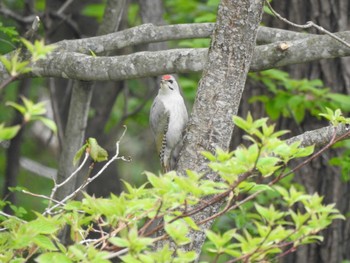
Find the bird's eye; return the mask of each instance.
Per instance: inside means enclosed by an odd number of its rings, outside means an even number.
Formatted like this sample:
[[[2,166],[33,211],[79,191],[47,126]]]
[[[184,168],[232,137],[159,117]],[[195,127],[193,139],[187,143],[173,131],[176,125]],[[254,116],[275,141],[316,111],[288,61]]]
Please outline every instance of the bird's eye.
[[[168,83],[169,81],[172,85],[173,81],[174,80],[168,80]]]

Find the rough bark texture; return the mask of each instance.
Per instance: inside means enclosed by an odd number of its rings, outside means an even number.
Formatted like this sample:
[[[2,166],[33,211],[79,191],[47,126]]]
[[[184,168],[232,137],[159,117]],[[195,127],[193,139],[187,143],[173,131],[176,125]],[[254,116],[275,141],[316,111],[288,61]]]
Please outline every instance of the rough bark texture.
[[[89,80],[119,80],[153,76],[169,73],[178,72],[176,73],[195,72],[203,70],[207,56],[207,49],[173,49],[171,50],[152,52],[140,52],[129,55],[110,57],[95,57],[79,53],[62,51],[53,52],[48,59],[39,61],[35,63],[33,72],[24,77],[42,76],[40,77],[58,77],[74,79]],[[290,41],[282,42],[289,47],[285,51],[279,42],[256,47],[250,70],[255,71],[294,64],[338,57],[350,56],[350,49],[341,44],[328,36],[316,36],[312,35],[306,38]],[[0,82],[6,80],[9,76],[4,66],[0,62]],[[335,34],[350,42],[350,32],[343,32]]]
[[[87,124],[87,118],[92,94],[91,90],[92,88],[89,82],[77,81],[73,87],[71,102],[69,108],[69,112],[64,139],[64,143],[62,149],[59,162],[57,180],[59,183],[64,181],[75,169],[72,162],[77,151],[82,147],[85,136],[85,131]],[[74,180],[60,188],[56,193],[56,199],[61,200],[74,191],[75,185],[75,177]]]
[[[273,1],[272,3],[277,11],[283,16],[292,21],[298,23],[305,23],[311,20],[330,31],[335,32],[349,29],[350,23],[349,17],[350,9],[350,4],[348,0],[341,0],[337,1],[327,0],[320,1],[316,0],[304,1],[300,0],[290,1]],[[298,182],[303,184],[310,193],[318,192],[320,194],[325,196],[325,203],[337,203],[337,207],[342,213],[346,214],[350,209],[350,186],[349,182],[343,182],[340,178],[340,172],[335,167],[329,166],[328,160],[334,156],[341,154],[339,151],[333,150],[328,152],[299,173],[297,178]],[[284,262],[313,263],[337,263],[350,258],[350,219],[345,221],[337,220],[323,233],[325,238],[324,242],[302,248],[295,253],[286,258]],[[288,67],[288,71],[296,78],[308,78],[312,79],[319,78],[334,92],[349,94],[350,90],[350,58],[343,58],[326,61],[324,60],[308,64],[298,66]],[[282,127],[289,129],[295,132],[298,130],[309,130],[323,125],[313,118],[309,118],[304,121],[300,127],[292,122]],[[294,29],[282,22],[272,18],[267,21],[270,26],[274,26],[294,30]],[[321,52],[327,52],[328,48],[324,48]],[[317,33],[313,29],[310,33]]]
[[[246,1],[234,1],[222,0],[219,6],[217,20],[214,31],[212,36],[212,40],[208,55],[208,60],[201,79],[189,123],[187,132],[178,165],[178,171],[184,173],[185,169],[190,169],[200,172],[208,172],[205,158],[201,155],[201,151],[213,151],[218,147],[228,151],[230,139],[234,126],[232,122],[232,116],[237,113],[241,95],[243,91],[255,44],[256,36],[261,17],[262,5],[262,1],[244,0]],[[206,236],[201,232],[196,232],[191,235],[192,242],[189,248],[199,252]],[[206,217],[216,212],[220,206],[213,206],[199,214],[193,219],[197,222]],[[215,175],[211,174],[207,174],[208,178],[215,179]],[[210,227],[210,222],[203,227],[203,229]]]

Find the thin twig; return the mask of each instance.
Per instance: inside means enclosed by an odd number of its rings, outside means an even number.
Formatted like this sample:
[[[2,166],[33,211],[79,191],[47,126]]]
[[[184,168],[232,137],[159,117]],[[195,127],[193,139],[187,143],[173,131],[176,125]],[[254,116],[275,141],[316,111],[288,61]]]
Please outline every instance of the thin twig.
[[[0,87],[0,91],[5,87],[12,82],[17,79],[18,76],[11,76],[7,79],[2,83],[1,83]]]
[[[67,0],[60,8],[57,12],[57,14],[61,14],[65,12],[64,11],[75,1],[73,0]]]
[[[17,217],[6,213],[0,210],[0,215],[1,215],[8,218],[13,218],[18,220],[22,222],[27,222]]]
[[[307,23],[303,25],[294,23],[283,17],[277,12],[273,9],[268,0],[264,0],[271,11],[277,18],[286,23],[290,25],[298,28],[307,29],[314,27],[315,28],[321,32],[328,35],[333,38],[335,39],[349,48],[350,48],[350,44],[337,36],[329,31],[311,21],[305,22]]]
[[[62,200],[61,199],[61,203],[65,203],[72,198],[89,184],[101,175],[107,168],[110,164],[116,160],[130,161],[130,159],[125,157],[126,156],[119,156],[119,148],[120,142],[124,136],[127,130],[126,126],[124,126],[124,130],[123,133],[120,138],[116,143],[116,153],[102,168],[99,172],[92,177],[87,179],[86,182],[81,185],[73,192]],[[44,214],[48,214],[49,213],[60,205],[57,204],[45,210]]]
[[[40,198],[48,200],[51,202],[53,202],[57,204],[64,205],[64,204],[59,201],[45,195],[38,194],[34,193],[24,190],[20,191],[25,194]]]
[[[83,167],[87,161],[89,156],[89,153],[86,152],[83,160],[79,167],[67,178],[62,182],[58,184],[57,184],[55,180],[54,179],[54,184],[55,184],[53,189],[52,190],[49,200],[53,200],[57,190],[62,186],[69,182]],[[48,206],[48,210],[51,207],[52,203],[51,201]],[[62,201],[61,204],[64,204]]]

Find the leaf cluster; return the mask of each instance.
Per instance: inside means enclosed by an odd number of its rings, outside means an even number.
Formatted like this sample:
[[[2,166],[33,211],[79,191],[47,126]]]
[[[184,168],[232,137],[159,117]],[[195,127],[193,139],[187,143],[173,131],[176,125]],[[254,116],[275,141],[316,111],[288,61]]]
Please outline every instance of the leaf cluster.
[[[255,73],[250,73],[249,77],[254,81],[262,83],[268,90],[270,94],[255,96],[250,99],[250,103],[257,101],[263,102],[265,107],[266,112],[272,120],[276,120],[281,116],[287,118],[293,118],[297,123],[301,123],[304,119],[307,112],[316,117],[327,107],[333,109],[340,108],[345,111],[350,111],[350,108],[348,103],[349,99],[348,95],[336,93],[332,93],[329,88],[326,88],[321,80],[317,79],[312,80],[304,79],[292,79],[287,72],[275,69],[273,69]]]
[[[48,118],[44,116],[46,113],[46,102],[41,102],[35,103],[23,96],[21,98],[23,104],[18,103],[9,101],[5,105],[12,107],[22,114],[23,118],[23,122],[22,125],[16,125],[7,127],[2,123],[0,123],[0,142],[4,140],[9,140],[16,136],[16,135],[23,126],[30,122],[37,121],[41,122],[51,130],[55,133],[57,132],[57,128],[55,122]]]
[[[9,57],[5,56],[0,56],[0,60],[12,78],[15,78],[22,74],[29,73],[32,69],[29,63],[37,61],[41,59],[45,59],[48,54],[54,50],[55,46],[51,45],[45,45],[43,40],[35,40],[34,44],[23,38],[20,39],[20,40],[29,52],[31,56],[29,60],[24,60],[22,55],[20,55],[20,50],[14,51]]]
[[[191,241],[189,235],[194,231],[200,231],[201,225],[231,211],[237,211],[249,202],[254,202],[248,214],[251,219],[252,227],[245,230],[233,228],[222,234],[208,230],[206,234],[210,242],[209,251],[219,256],[224,254],[234,257],[236,261],[243,259],[251,261],[267,260],[287,253],[306,243],[317,242],[322,239],[318,233],[329,225],[334,219],[343,218],[333,205],[322,205],[322,198],[317,195],[308,195],[292,187],[288,190],[276,184],[286,175],[284,168],[290,160],[310,155],[314,147],[301,148],[298,143],[288,145],[279,138],[285,131],[274,132],[274,125],[267,125],[267,118],[254,121],[249,114],[247,118],[233,117],[235,124],[247,132],[246,139],[250,142],[250,146],[242,146],[230,153],[218,149],[215,154],[207,152],[203,153],[210,161],[209,166],[222,180],[206,180],[206,175],[187,170],[187,176],[182,176],[173,171],[160,176],[145,171],[148,182],[136,188],[124,181],[126,190],[119,196],[112,195],[108,198],[98,198],[85,194],[82,201],[69,201],[64,204],[59,204],[42,214],[37,214],[37,218],[28,222],[17,217],[2,214],[0,251],[4,251],[0,256],[0,261],[9,262],[11,258],[21,262],[33,257],[39,262],[107,262],[118,256],[123,262],[192,262],[198,255],[193,251],[186,251],[181,248]],[[196,221],[193,216],[216,203],[222,204],[222,209],[216,213]],[[257,196],[267,192],[273,192],[279,199],[279,203],[266,205],[258,202]],[[92,137],[83,147],[84,151],[95,152],[98,160],[102,149]],[[65,245],[56,237],[68,225],[73,245]],[[165,241],[163,245],[155,252],[155,245]],[[260,177],[267,181],[257,183]]]

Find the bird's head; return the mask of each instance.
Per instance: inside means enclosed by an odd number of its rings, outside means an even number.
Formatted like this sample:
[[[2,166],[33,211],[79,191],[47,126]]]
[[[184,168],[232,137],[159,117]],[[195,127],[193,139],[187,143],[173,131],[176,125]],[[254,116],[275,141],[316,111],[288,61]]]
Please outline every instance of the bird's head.
[[[179,87],[175,79],[172,75],[163,75],[160,82],[160,88],[159,92],[160,92],[163,94],[170,94],[174,92],[180,93],[179,92]]]

